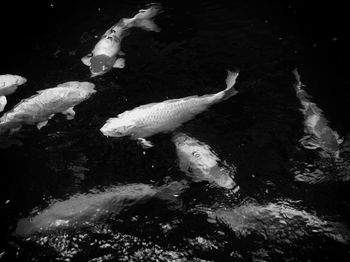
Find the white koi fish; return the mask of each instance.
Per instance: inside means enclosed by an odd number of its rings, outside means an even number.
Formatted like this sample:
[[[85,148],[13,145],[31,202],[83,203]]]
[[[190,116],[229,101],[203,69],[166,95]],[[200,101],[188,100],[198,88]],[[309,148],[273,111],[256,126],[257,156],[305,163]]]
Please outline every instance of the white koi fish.
[[[121,19],[117,24],[108,29],[95,46],[92,52],[86,56],[81,59],[85,65],[89,66],[91,73],[91,77],[92,77],[104,74],[109,71],[113,68],[122,68],[125,66],[125,62],[123,58],[117,58],[118,55],[122,55],[122,52],[120,50],[121,41],[126,35],[129,30],[134,27],[138,27],[150,31],[154,31],[159,32],[160,30],[156,24],[151,20],[160,10],[160,5],[153,5],[147,9],[140,10],[134,17],[129,19],[125,18]]]
[[[36,124],[38,129],[39,129],[46,125],[49,119],[53,117],[57,113],[65,114],[68,120],[74,119],[75,112],[73,108],[76,105],[87,99],[96,92],[92,83],[86,82],[71,81],[61,84],[56,87],[38,91],[37,94],[29,98],[23,100],[10,111],[4,114],[0,119],[0,134],[10,130],[11,132],[19,130],[23,124],[32,125]]]
[[[339,157],[339,145],[342,143],[343,139],[341,139],[336,131],[331,129],[328,125],[329,121],[324,117],[323,112],[316,104],[310,101],[310,97],[307,92],[302,89],[303,85],[300,79],[300,75],[298,73],[296,68],[293,72],[296,79],[295,88],[296,94],[300,101],[302,105],[302,109],[300,109],[304,116],[304,132],[307,134],[300,141],[302,145],[306,148],[310,149],[314,149],[319,148],[323,150],[321,156],[326,157],[332,156]]]
[[[28,81],[25,78],[17,75],[5,74],[7,75],[0,75],[0,112],[2,112],[7,103],[7,101],[6,96],[11,94],[15,92],[19,86],[24,84]]]
[[[224,90],[214,94],[199,96],[191,96],[183,98],[167,100],[157,103],[152,103],[140,106],[128,111],[123,112],[114,118],[109,118],[105,124],[100,130],[106,137],[119,137],[130,136],[131,139],[138,140],[146,147],[152,146],[149,142],[144,139],[158,133],[173,131],[184,123],[192,119],[200,113],[206,110],[211,106],[229,98],[237,94],[238,92],[234,87],[238,73],[228,71],[226,82],[227,88]]]
[[[57,200],[49,205],[46,209],[28,218],[20,219],[15,230],[15,235],[22,236],[28,236],[34,233],[41,232],[63,228],[73,228],[92,225],[97,222],[103,222],[103,220],[126,211],[136,205],[145,203],[149,201],[153,198],[157,198],[169,202],[178,202],[177,196],[186,188],[186,184],[181,182],[173,182],[168,185],[157,187],[145,184],[131,184],[123,186],[114,186],[103,191],[97,190],[93,190],[86,194],[78,194],[73,196],[66,200]]]
[[[175,145],[179,163],[180,170],[186,173],[195,182],[206,181],[228,189],[232,189],[239,190],[239,188],[233,180],[232,178],[235,173],[235,168],[228,165],[220,160],[215,152],[206,144],[198,140],[183,133],[177,133],[172,139]]]

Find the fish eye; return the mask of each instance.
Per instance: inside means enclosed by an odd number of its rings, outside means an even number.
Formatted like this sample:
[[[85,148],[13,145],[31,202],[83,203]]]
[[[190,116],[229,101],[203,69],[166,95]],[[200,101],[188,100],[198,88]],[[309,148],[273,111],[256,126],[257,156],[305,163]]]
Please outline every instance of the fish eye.
[[[200,154],[198,152],[194,151],[193,153],[192,151],[192,155],[197,158],[200,158]]]

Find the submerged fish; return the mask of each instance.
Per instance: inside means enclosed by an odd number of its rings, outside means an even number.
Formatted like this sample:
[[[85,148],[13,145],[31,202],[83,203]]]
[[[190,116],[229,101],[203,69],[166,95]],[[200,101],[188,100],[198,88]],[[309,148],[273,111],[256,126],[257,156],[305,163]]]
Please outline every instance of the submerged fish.
[[[228,71],[226,82],[227,88],[224,90],[214,94],[199,96],[193,96],[177,99],[167,100],[157,103],[152,103],[140,106],[128,111],[123,112],[114,118],[109,118],[105,124],[100,130],[106,137],[120,137],[129,136],[133,139],[137,139],[149,147],[150,143],[144,139],[158,133],[172,131],[186,122],[192,119],[198,114],[204,111],[214,104],[218,103],[231,97],[239,92],[234,87],[238,73]]]
[[[15,231],[15,235],[22,236],[27,236],[37,232],[41,232],[63,228],[67,228],[87,226],[91,225],[96,222],[102,222],[103,220],[127,210],[136,205],[144,203],[154,198],[156,198],[167,201],[177,201],[176,197],[186,188],[186,184],[181,182],[174,182],[166,186],[156,187],[145,184],[133,184],[122,186],[115,186],[103,191],[99,191],[95,190],[86,194],[77,194],[66,200],[58,201],[51,204],[48,208],[37,214],[31,217],[21,219],[18,223]]]
[[[160,5],[153,5],[147,9],[140,10],[134,17],[129,19],[125,18],[121,19],[117,24],[108,29],[95,46],[92,52],[86,56],[82,58],[82,62],[89,67],[92,75],[92,77],[104,74],[111,70],[113,68],[123,68],[125,62],[123,58],[117,58],[118,55],[122,55],[122,52],[120,50],[121,41],[126,35],[129,30],[134,27],[138,27],[150,31],[160,31],[156,24],[151,20],[160,10]]]
[[[196,182],[205,181],[212,183],[224,188],[231,189],[235,188],[237,192],[239,188],[232,178],[235,173],[235,168],[228,165],[220,160],[215,152],[206,144],[198,140],[183,133],[177,133],[172,139],[176,147],[180,170],[184,172]]]
[[[290,171],[294,174],[296,182],[297,181],[314,185],[328,183],[326,184],[347,182],[350,181],[350,160],[346,158],[342,157],[337,159],[327,158],[321,158],[315,159],[313,163],[294,160],[291,161],[293,167]]]
[[[347,227],[341,223],[324,221],[316,216],[304,211],[299,210],[294,208],[288,204],[283,202],[281,203],[270,203],[266,205],[260,205],[256,203],[248,203],[229,209],[221,208],[213,212],[208,212],[208,220],[211,222],[218,222],[230,228],[235,234],[239,238],[249,237],[251,235],[259,236],[268,241],[274,241],[281,244],[284,243],[289,244],[295,241],[310,237],[313,235],[328,237],[340,243],[348,243],[350,238],[350,233]]]
[[[296,79],[295,88],[296,94],[300,101],[303,107],[300,111],[304,114],[304,132],[307,134],[300,141],[302,145],[306,148],[310,149],[314,149],[319,148],[323,150],[321,156],[327,157],[330,156],[339,157],[339,146],[343,141],[335,130],[333,130],[328,126],[329,122],[324,116],[322,110],[318,108],[316,104],[310,101],[310,97],[307,92],[302,89],[303,85],[300,79],[300,75],[298,73],[296,69],[292,72],[294,73]]]
[[[25,84],[27,81],[25,78],[17,75],[5,74],[7,75],[0,75],[0,112],[2,112],[7,103],[6,96],[11,94],[15,92],[17,90],[18,86]]]
[[[0,119],[0,134],[10,130],[11,132],[20,129],[23,124],[30,125],[37,125],[37,128],[40,129],[47,124],[49,119],[53,117],[57,113],[65,114],[68,120],[74,119],[75,112],[73,108],[78,104],[87,99],[96,92],[92,83],[86,82],[71,81],[61,84],[56,87],[42,90],[32,97],[23,100],[10,111],[4,114]]]

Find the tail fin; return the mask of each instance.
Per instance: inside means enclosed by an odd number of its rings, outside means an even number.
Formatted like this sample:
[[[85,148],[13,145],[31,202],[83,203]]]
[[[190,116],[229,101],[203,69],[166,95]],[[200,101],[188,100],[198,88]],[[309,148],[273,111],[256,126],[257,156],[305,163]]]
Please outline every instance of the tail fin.
[[[174,197],[178,197],[188,186],[188,182],[184,180],[180,181],[177,181],[173,182],[168,185],[163,186],[158,193],[158,194],[163,195],[169,195]]]
[[[159,5],[153,5],[147,9],[145,9],[139,10],[139,13],[138,14],[134,16],[135,22],[135,26],[138,27],[145,29],[145,30],[158,32],[161,30],[160,29],[152,20],[152,18],[160,12],[161,8],[161,6]]]
[[[168,185],[162,186],[159,191],[155,196],[157,198],[163,201],[167,201],[169,205],[171,203],[177,206],[181,206],[181,204],[178,198],[177,197],[185,191],[185,190],[188,186],[188,182],[184,180],[180,181],[177,181],[173,182]]]
[[[226,86],[227,86],[225,90],[222,91],[217,94],[221,99],[219,100],[224,100],[228,99],[233,96],[237,94],[238,92],[234,87],[237,78],[239,74],[239,71],[231,71],[227,70]]]
[[[297,70],[297,68],[296,68],[291,72],[294,74],[296,82],[294,85],[295,89],[297,90],[301,90],[301,89],[304,85],[302,84],[300,76]]]

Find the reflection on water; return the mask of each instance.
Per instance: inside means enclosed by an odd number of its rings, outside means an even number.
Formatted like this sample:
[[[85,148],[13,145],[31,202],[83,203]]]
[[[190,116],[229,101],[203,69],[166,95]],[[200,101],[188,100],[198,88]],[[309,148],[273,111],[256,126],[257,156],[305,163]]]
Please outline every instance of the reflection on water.
[[[65,233],[55,232],[45,235],[39,235],[32,237],[36,244],[41,247],[41,253],[40,258],[44,261],[47,259],[54,257],[59,261],[69,261],[72,259],[77,259],[83,261],[138,261],[142,261],[146,257],[148,261],[184,261],[188,255],[186,251],[179,249],[175,246],[167,249],[160,245],[144,238],[124,233],[118,232],[111,228],[104,226],[96,226],[91,230],[77,230]],[[23,253],[18,258],[27,259],[32,255]],[[200,261],[196,259],[192,261]]]

